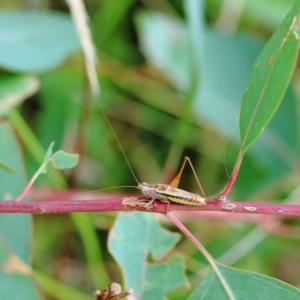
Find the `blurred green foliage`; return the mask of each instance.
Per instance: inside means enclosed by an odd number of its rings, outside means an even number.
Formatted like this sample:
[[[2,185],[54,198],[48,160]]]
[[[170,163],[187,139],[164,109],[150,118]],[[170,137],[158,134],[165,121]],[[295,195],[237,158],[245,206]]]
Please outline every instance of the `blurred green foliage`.
[[[291,8],[294,1],[279,0],[206,1],[204,6],[198,4],[195,13],[198,18],[188,15],[185,1],[129,1],[89,0],[85,2],[99,61],[97,68],[101,90],[100,101],[139,180],[149,182],[170,182],[180,165],[183,156],[188,155],[192,160],[207,196],[218,194],[226,183],[235,162],[239,147],[239,131],[238,120],[240,104],[251,66],[263,46]],[[0,2],[0,97],[8,79],[14,84],[10,94],[18,94],[17,103],[25,101],[7,116],[20,138],[28,179],[34,174],[42,159],[43,150],[54,140],[56,149],[80,153],[79,167],[64,174],[66,181],[57,173],[39,179],[31,197],[49,200],[61,194],[52,190],[66,187],[71,194],[72,189],[85,189],[92,190],[124,185],[137,185],[97,104],[92,99],[86,78],[84,61],[69,15],[67,4],[63,1],[21,1],[12,0]],[[115,214],[107,214],[34,216],[33,255],[33,267],[65,284],[88,293],[104,284],[107,277],[121,283],[122,277],[106,246],[107,236]],[[291,221],[270,236],[263,236],[259,228],[257,235],[250,235],[259,221],[272,225],[272,219],[243,217],[231,220],[222,215],[183,215],[179,216],[215,258],[232,249],[230,257],[242,257],[233,266],[275,277],[299,286],[299,273],[295,266],[300,258],[298,242],[298,220]],[[296,76],[278,111],[257,142],[251,147],[245,157],[237,180],[230,195],[234,200],[282,201],[297,186],[299,166],[298,124],[296,86],[299,80]],[[200,271],[207,263],[189,240],[183,239],[176,250],[185,257],[187,273],[193,288],[207,275]],[[179,187],[190,191],[199,192],[191,171],[186,169]],[[186,299],[190,293],[184,286],[168,294],[168,299]],[[29,10],[32,15],[28,27],[21,28],[17,25]],[[39,90],[29,89],[31,81],[24,87],[29,77],[40,84]],[[92,267],[100,262],[104,267],[97,279]],[[6,20],[11,14],[10,9],[19,9],[10,22]],[[245,237],[244,246],[240,248],[231,248]],[[19,80],[24,89],[20,96],[17,92]],[[191,53],[191,43],[195,43],[198,53]],[[87,217],[86,228],[78,229]],[[82,243],[87,231],[90,235]],[[8,164],[1,157],[0,162]]]

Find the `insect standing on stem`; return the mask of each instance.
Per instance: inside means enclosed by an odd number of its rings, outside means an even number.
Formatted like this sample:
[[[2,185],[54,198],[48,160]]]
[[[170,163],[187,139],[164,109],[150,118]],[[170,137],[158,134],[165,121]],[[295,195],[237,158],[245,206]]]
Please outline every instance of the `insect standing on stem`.
[[[200,183],[196,175],[195,171],[191,162],[189,158],[185,156],[183,163],[179,172],[170,184],[171,185],[163,184],[150,184],[146,183],[138,184],[138,187],[145,196],[150,199],[149,206],[153,203],[155,199],[159,200],[160,202],[169,204],[169,201],[182,204],[189,205],[205,205],[207,204],[205,195]],[[203,197],[199,196],[198,194],[194,194],[178,188],[177,187],[179,183],[181,176],[183,170],[187,161],[188,161],[191,167],[198,184],[203,195]],[[166,213],[168,209],[168,205],[166,211]]]

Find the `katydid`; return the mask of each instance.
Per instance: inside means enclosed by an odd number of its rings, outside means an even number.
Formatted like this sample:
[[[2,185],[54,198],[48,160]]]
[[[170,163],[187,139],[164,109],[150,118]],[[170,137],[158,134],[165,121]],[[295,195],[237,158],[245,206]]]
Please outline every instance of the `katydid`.
[[[189,158],[185,156],[183,163],[179,172],[170,184],[171,185],[163,184],[150,184],[143,182],[142,184],[138,183],[138,187],[141,191],[147,198],[152,200],[148,204],[150,205],[156,199],[163,203],[169,203],[169,201],[182,204],[191,205],[203,205],[207,204],[205,195],[200,183],[196,175],[195,171],[191,162]],[[190,165],[199,186],[202,193],[204,197],[177,188],[181,177],[181,175],[187,161],[188,161]]]

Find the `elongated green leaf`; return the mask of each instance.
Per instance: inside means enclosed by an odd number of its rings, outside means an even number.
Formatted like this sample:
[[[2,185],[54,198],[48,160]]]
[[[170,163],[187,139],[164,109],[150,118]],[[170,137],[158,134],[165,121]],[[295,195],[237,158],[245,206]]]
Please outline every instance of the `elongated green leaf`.
[[[19,72],[26,72],[30,71],[39,72],[52,68],[60,64],[66,57],[70,53],[79,47],[79,43],[72,21],[68,15],[51,11],[36,12],[30,11],[7,11],[0,11],[0,67]]]
[[[36,93],[39,87],[39,81],[37,77],[29,76],[18,76],[15,75],[11,76],[0,76],[0,116],[7,115],[11,109],[35,93]]]
[[[176,244],[179,239],[177,234],[167,232],[165,229],[160,228],[154,215],[137,212],[130,214],[119,214],[112,232],[109,239],[109,249],[120,265],[125,276],[126,288],[132,288],[135,296],[142,300],[149,299],[165,299],[164,294],[185,283],[182,258],[177,256],[163,263],[157,264],[148,264],[147,257],[150,253],[156,259],[161,259]]]
[[[23,299],[31,299],[33,300],[40,299],[37,290],[33,281],[26,272],[31,268],[23,266],[30,265],[30,256],[29,251],[30,247],[31,227],[31,216],[23,214],[1,214],[0,215],[0,300]],[[9,172],[0,168],[0,200],[8,200],[16,198],[24,188],[25,184],[24,172],[22,165],[21,157],[15,140],[13,136],[13,132],[7,123],[0,125],[0,160],[4,162],[11,167],[14,171],[13,173]]]
[[[253,299],[257,300],[286,299],[291,300],[296,299],[300,299],[300,291],[292,286],[273,278],[266,276],[233,268],[227,267],[217,263],[217,268],[220,275],[219,278],[213,270],[212,270],[204,280],[188,299],[189,300],[196,300],[203,299],[201,300],[220,299],[224,300],[227,299]],[[224,284],[221,283],[220,276],[221,278]]]
[[[297,24],[299,16],[300,6],[300,2],[296,1],[295,5],[276,31],[273,35],[256,60],[248,78],[246,89],[243,96],[240,114],[240,134],[242,142],[242,150],[244,153],[247,149],[261,133],[276,111],[284,95],[294,70],[298,54],[299,38],[297,32]]]

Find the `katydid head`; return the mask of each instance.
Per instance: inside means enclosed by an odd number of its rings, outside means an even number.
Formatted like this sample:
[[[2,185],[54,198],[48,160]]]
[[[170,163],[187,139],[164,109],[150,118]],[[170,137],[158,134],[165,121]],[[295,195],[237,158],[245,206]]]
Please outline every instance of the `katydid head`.
[[[156,197],[156,188],[154,184],[149,184],[145,182],[138,184],[138,188],[141,192],[143,194],[149,199],[155,199]]]

